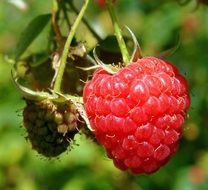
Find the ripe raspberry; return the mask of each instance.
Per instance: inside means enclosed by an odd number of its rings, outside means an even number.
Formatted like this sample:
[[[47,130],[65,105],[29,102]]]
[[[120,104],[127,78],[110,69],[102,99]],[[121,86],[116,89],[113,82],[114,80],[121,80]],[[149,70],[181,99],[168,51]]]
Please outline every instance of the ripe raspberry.
[[[137,174],[142,173],[152,173],[158,170],[161,166],[165,164],[176,151],[178,146],[178,142],[182,132],[181,127],[185,119],[187,110],[190,104],[190,98],[188,92],[188,86],[184,77],[180,75],[176,67],[169,63],[154,57],[144,57],[119,70],[116,74],[111,74],[103,69],[98,69],[94,74],[92,80],[88,81],[84,88],[83,96],[86,111],[97,139],[106,149],[108,157],[113,159],[115,166],[122,170],[129,170],[133,173]]]
[[[26,129],[28,134],[27,138],[29,139],[31,143],[33,148],[39,153],[47,157],[53,157],[57,156],[63,152],[67,150],[68,146],[70,145],[70,141],[73,140],[74,136],[77,132],[77,114],[76,110],[74,106],[71,102],[65,103],[55,103],[47,99],[42,101],[38,101],[26,100],[27,105],[23,112],[24,122],[24,126]]]

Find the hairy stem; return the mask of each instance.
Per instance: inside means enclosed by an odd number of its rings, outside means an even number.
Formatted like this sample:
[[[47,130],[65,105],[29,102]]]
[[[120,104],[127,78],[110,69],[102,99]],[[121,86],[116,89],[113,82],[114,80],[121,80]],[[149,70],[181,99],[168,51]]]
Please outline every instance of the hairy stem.
[[[111,19],[114,29],[114,30],[118,43],[122,56],[123,62],[125,65],[129,63],[130,58],[125,42],[123,38],[121,30],[119,26],[117,16],[116,18],[115,10],[113,5],[112,0],[107,0],[107,5],[108,9]]]
[[[61,85],[64,72],[66,65],[67,58],[70,50],[70,46],[73,38],[78,27],[81,21],[88,6],[90,0],[85,0],[85,2],[76,19],[72,26],[66,41],[62,55],[60,59],[60,64],[59,66],[57,75],[54,86],[54,91],[59,92],[61,92]]]

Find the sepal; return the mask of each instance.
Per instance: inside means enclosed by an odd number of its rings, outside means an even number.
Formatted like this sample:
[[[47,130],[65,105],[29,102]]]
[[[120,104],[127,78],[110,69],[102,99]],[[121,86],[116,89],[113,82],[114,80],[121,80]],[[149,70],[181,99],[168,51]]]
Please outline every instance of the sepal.
[[[134,33],[132,32],[130,28],[126,26],[126,28],[129,32],[132,38],[132,39],[134,46],[133,52],[131,56],[130,62],[134,62],[137,61],[137,60],[142,58],[141,48]]]
[[[26,87],[19,83],[19,79],[14,70],[12,70],[11,73],[12,79],[16,87],[24,98],[31,100],[40,101],[44,99],[48,99],[52,100],[58,98],[56,94],[51,94],[47,92],[41,91],[34,91]]]

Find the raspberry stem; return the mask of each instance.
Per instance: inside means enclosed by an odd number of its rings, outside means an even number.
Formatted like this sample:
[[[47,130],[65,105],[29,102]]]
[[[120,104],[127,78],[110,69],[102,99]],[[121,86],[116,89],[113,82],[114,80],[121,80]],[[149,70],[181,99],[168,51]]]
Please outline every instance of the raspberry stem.
[[[64,72],[68,55],[70,52],[70,47],[72,40],[79,25],[81,21],[88,6],[90,0],[85,0],[85,1],[82,8],[79,13],[75,21],[72,26],[68,36],[65,44],[64,47],[59,66],[57,75],[54,86],[54,91],[59,92],[61,92],[61,85]]]
[[[115,10],[113,5],[112,0],[107,0],[107,5],[108,9],[111,19],[114,29],[114,30],[117,40],[122,56],[123,62],[126,66],[129,63],[130,57],[124,40],[122,34],[121,30],[119,26],[117,17],[116,16]]]

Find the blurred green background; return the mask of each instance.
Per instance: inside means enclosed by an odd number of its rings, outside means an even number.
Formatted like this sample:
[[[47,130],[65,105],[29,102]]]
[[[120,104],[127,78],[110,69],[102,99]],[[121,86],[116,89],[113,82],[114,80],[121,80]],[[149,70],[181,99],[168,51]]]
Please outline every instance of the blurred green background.
[[[179,41],[180,45],[176,52],[166,59],[176,64],[187,78],[189,82],[192,101],[187,120],[184,126],[184,134],[181,140],[181,144],[178,152],[165,167],[161,168],[158,172],[150,176],[146,175],[134,176],[127,173],[121,172],[114,167],[112,163],[105,155],[102,148],[80,135],[76,136],[77,145],[69,152],[63,154],[57,159],[50,160],[42,157],[35,152],[25,138],[25,130],[21,127],[22,123],[22,111],[24,107],[24,103],[15,87],[12,83],[10,73],[12,64],[6,61],[13,52],[21,32],[27,25],[29,21],[39,14],[50,13],[51,9],[51,1],[47,0],[43,1],[25,0],[23,5],[17,3],[23,1],[1,0],[0,3],[0,189],[5,190],[60,190],[121,190],[125,189],[136,190],[208,190],[208,184],[208,66],[208,6],[201,5],[196,9],[196,3],[194,0],[183,6],[179,5],[176,0],[118,0],[117,7],[117,12],[122,26],[128,25],[136,35],[142,48],[144,55],[157,55],[161,52],[176,45]],[[96,6],[92,0],[86,16],[89,22],[102,38],[112,33],[113,30],[106,11]],[[47,40],[47,28],[35,41],[28,49],[27,54],[41,50],[43,42]],[[79,32],[78,39],[86,41],[88,49],[93,48],[96,42],[91,34]],[[77,6],[81,5],[82,1],[76,0]]]

